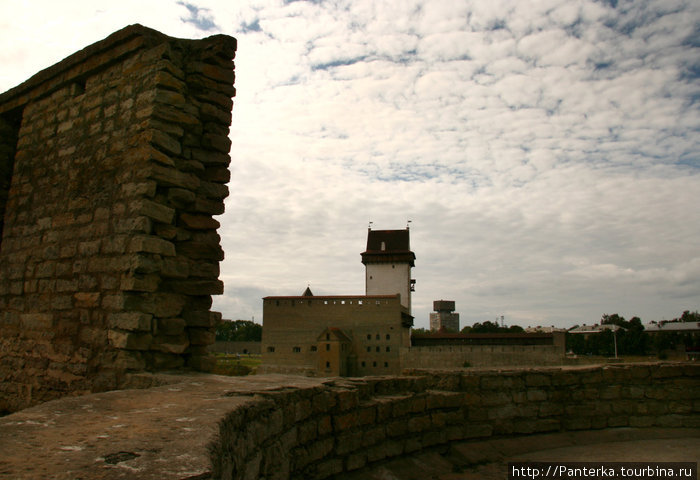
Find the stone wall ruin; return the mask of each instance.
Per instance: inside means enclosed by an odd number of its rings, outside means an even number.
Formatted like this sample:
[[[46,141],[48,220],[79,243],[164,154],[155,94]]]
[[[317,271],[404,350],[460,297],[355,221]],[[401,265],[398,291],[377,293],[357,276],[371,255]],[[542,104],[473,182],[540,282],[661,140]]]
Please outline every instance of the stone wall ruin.
[[[231,121],[236,40],[222,34],[199,40],[176,39],[134,24],[44,70],[22,84],[0,95],[0,411],[11,411],[67,394],[107,390],[122,386],[129,372],[154,371],[184,367],[205,368],[208,360],[206,347],[214,341],[214,329],[221,315],[210,311],[211,295],[224,293],[218,266],[223,257],[215,216],[223,213],[229,178],[229,128]]]

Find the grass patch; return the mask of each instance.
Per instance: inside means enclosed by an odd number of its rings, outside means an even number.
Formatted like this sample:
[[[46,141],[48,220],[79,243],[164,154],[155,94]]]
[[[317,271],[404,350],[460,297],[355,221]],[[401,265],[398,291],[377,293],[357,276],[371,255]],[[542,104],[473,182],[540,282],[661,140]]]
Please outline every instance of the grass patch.
[[[260,355],[246,355],[224,354],[215,354],[216,364],[212,373],[221,375],[234,376],[243,376],[255,373],[262,360]]]

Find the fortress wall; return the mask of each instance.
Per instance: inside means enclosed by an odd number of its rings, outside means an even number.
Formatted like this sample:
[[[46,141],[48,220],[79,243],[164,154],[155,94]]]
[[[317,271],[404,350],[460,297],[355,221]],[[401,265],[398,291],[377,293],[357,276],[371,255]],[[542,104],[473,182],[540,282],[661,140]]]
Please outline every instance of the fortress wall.
[[[228,137],[233,96],[235,39],[220,35],[197,41],[171,38],[136,24],[126,28],[60,62],[0,96],[0,303],[0,410],[13,410],[70,393],[106,390],[120,386],[129,372],[171,369],[187,364],[202,368],[219,314],[210,312],[212,294],[222,294],[218,263],[223,257],[214,216],[223,213],[227,190],[230,141]]]
[[[535,365],[562,365],[564,361],[564,349],[555,345],[445,345],[443,346],[428,346],[412,347],[402,352],[402,365],[407,369],[434,368],[440,369],[451,368],[460,368],[464,366],[479,367],[493,367]]]
[[[335,379],[313,388],[285,388],[258,392],[244,405],[230,412],[219,424],[219,434],[210,447],[214,478],[233,479],[264,478],[326,478],[372,466],[383,460],[410,455],[421,450],[447,446],[450,442],[539,433],[625,427],[675,427],[700,428],[700,364],[639,364],[634,365],[575,368],[544,368],[504,371],[415,371],[409,377],[367,377],[360,379]]]

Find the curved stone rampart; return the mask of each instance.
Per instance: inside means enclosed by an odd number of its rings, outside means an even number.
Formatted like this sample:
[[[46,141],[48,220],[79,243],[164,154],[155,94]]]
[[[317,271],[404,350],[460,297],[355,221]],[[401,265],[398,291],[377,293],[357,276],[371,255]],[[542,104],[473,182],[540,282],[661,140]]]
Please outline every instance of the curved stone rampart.
[[[667,438],[681,432],[700,441],[700,365],[667,363],[511,370],[412,371],[409,376],[326,379],[283,375],[261,375],[238,377],[198,374],[162,375],[138,374],[131,384],[157,385],[140,390],[123,390],[55,400],[0,418],[0,476],[16,479],[51,478],[57,480],[81,478],[198,479],[284,479],[291,478],[320,479],[338,475],[361,479],[392,466],[431,457],[436,463],[460,466],[488,460],[478,450],[489,444],[542,442],[543,437],[557,437],[539,446],[544,449],[562,443],[562,437],[611,438],[656,438],[663,429]]]
[[[210,447],[214,478],[230,479],[271,478],[324,478],[364,468],[385,460],[460,441],[553,432],[624,427],[700,427],[700,366],[689,364],[639,364],[635,365],[573,368],[547,368],[505,371],[463,371],[447,372],[411,371],[410,376],[386,378],[336,379],[317,387],[259,392],[246,404],[228,414],[220,423],[220,433]]]

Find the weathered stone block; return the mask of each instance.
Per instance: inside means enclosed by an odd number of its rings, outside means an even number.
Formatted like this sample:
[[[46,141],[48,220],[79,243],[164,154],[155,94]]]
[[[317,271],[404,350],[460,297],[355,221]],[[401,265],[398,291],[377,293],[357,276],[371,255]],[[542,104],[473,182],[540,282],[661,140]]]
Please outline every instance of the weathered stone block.
[[[54,323],[54,318],[53,314],[47,313],[27,313],[25,314],[20,314],[20,319],[22,328],[28,330],[47,330],[53,327]]]
[[[173,243],[158,237],[152,236],[139,235],[131,239],[128,246],[127,251],[131,253],[151,253],[164,256],[175,256],[176,254],[175,247]]]
[[[215,339],[215,332],[211,330],[207,329],[197,328],[188,328],[187,332],[189,337],[190,343],[193,345],[210,345],[214,343]]]
[[[118,313],[112,313],[108,315],[108,326],[113,329],[117,329],[129,331],[133,331],[152,332],[152,315],[140,312],[120,312]]]
[[[119,349],[132,350],[148,350],[152,342],[152,338],[151,334],[127,332],[116,330],[109,330],[108,337],[111,346]]]

